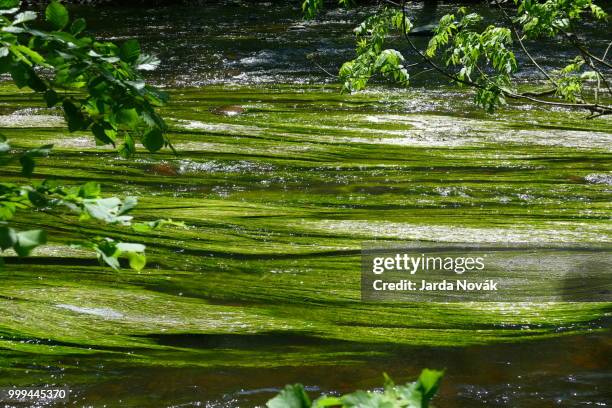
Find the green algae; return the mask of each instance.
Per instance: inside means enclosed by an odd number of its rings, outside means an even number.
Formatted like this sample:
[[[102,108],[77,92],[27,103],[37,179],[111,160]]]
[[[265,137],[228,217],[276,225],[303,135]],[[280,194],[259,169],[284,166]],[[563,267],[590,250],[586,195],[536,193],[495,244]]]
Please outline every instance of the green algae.
[[[515,242],[610,242],[610,188],[612,124],[608,119],[585,121],[580,114],[512,108],[495,116],[481,114],[459,100],[452,113],[440,108],[450,92],[432,93],[426,97],[415,92],[339,94],[336,87],[308,86],[226,87],[171,90],[173,102],[162,112],[168,118],[178,157],[165,152],[121,160],[113,151],[96,148],[87,133],[67,133],[57,112],[46,109],[33,96],[4,85],[0,88],[0,105],[7,117],[2,131],[18,149],[55,142],[54,154],[37,165],[36,176],[72,182],[99,181],[109,193],[138,195],[140,203],[134,214],[141,219],[169,218],[186,222],[187,228],[172,227],[146,234],[93,223],[78,224],[68,215],[29,214],[16,217],[18,227],[45,226],[54,244],[28,259],[7,258],[7,268],[0,273],[0,347],[6,357],[0,367],[13,370],[33,358],[43,365],[71,368],[66,359],[81,355],[115,364],[178,367],[277,367],[314,365],[358,364],[411,347],[462,347],[526,342],[607,330],[611,306],[603,303],[564,304],[418,304],[396,305],[361,303],[359,289],[359,253],[362,241]],[[140,273],[124,270],[117,272],[99,267],[88,253],[66,247],[84,233],[146,243],[150,265]],[[217,115],[216,107],[242,105],[244,113],[232,116]],[[3,168],[3,179],[19,180],[19,167]],[[173,171],[155,172],[160,163]],[[210,342],[222,337],[221,348]]]

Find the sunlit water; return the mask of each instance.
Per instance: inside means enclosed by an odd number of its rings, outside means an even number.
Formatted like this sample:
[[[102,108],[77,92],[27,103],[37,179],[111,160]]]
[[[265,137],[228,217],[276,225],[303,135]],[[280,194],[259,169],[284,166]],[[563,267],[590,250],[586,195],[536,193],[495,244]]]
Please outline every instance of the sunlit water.
[[[444,305],[423,303],[400,306],[362,303],[359,299],[359,249],[364,240],[416,240],[446,242],[611,242],[610,214],[612,125],[608,118],[585,122],[583,114],[514,105],[493,116],[473,108],[469,95],[443,86],[439,79],[422,76],[411,90],[395,90],[379,87],[357,95],[340,95],[338,85],[305,56],[314,52],[317,63],[332,73],[353,51],[351,28],[367,11],[331,10],[312,23],[300,20],[299,7],[280,3],[210,4],[149,10],[76,8],[99,36],[119,40],[137,37],[148,51],[158,52],[164,64],[150,79],[169,89],[173,102],[162,112],[172,127],[171,137],[180,154],[141,154],[127,161],[107,149],[97,148],[87,133],[68,134],[58,112],[44,108],[37,98],[6,85],[0,88],[0,127],[14,145],[23,147],[55,142],[55,153],[37,165],[37,176],[71,181],[96,180],[110,193],[138,195],[141,203],[134,215],[143,219],[169,218],[185,221],[187,229],[171,227],[149,235],[92,224],[76,228],[72,216],[47,217],[37,214],[17,218],[20,229],[44,224],[55,241],[26,260],[8,258],[6,271],[0,272],[0,385],[67,384],[75,391],[71,405],[244,407],[262,404],[286,383],[303,382],[313,395],[380,386],[384,371],[401,381],[414,377],[423,367],[448,369],[437,405],[441,407],[489,407],[607,406],[610,372],[609,304],[490,305],[482,304]],[[65,246],[85,232],[146,243],[150,264],[142,273],[98,267],[89,253]],[[432,11],[415,4],[412,11],[420,23],[430,22]],[[560,54],[548,46],[541,63],[558,66]],[[605,47],[609,38],[592,26],[597,48]],[[19,177],[16,165],[1,176],[10,180]],[[441,6],[435,13],[445,13],[451,6]]]

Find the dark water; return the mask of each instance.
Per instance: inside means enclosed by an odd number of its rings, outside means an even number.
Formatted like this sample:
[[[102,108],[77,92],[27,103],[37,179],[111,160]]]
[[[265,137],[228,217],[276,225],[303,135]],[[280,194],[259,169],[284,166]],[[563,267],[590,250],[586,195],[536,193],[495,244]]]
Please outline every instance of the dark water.
[[[336,74],[342,62],[354,57],[355,46],[353,28],[376,9],[373,5],[355,9],[329,8],[316,19],[309,21],[302,20],[299,2],[272,1],[264,2],[215,1],[194,5],[177,5],[147,9],[137,8],[74,8],[74,13],[87,18],[90,27],[101,37],[119,40],[137,37],[147,50],[158,55],[163,62],[159,71],[153,75],[162,85],[191,86],[215,83],[226,84],[332,82],[336,80],[327,73]],[[439,3],[437,7],[432,6],[432,2],[409,2],[409,14],[416,27],[431,24],[445,14],[455,12],[462,3]],[[576,51],[558,46],[552,39],[529,47],[544,68],[561,68],[568,59],[576,56]],[[609,27],[604,23],[587,23],[584,34],[596,55],[602,55],[609,43]],[[474,9],[494,23],[499,17],[491,6],[466,3],[467,7]],[[434,73],[414,77],[413,85],[439,84],[443,80]],[[406,56],[408,65],[419,60],[405,45],[391,38],[389,47],[397,46]],[[523,76],[536,76],[536,71],[518,54],[519,60],[524,66]],[[424,49],[429,39],[425,36],[416,36],[413,42]]]
[[[460,348],[422,347],[397,347],[383,358],[369,358],[359,364],[313,365],[245,368],[241,367],[208,368],[151,366],[139,367],[126,362],[110,361],[106,358],[78,358],[67,356],[60,361],[71,368],[48,373],[29,375],[38,382],[48,384],[77,384],[88,378],[87,385],[72,388],[70,406],[131,406],[138,407],[181,406],[234,407],[260,406],[275,395],[284,384],[300,382],[305,385],[312,397],[349,392],[355,389],[377,389],[382,382],[382,372],[386,372],[398,382],[412,380],[424,366],[446,369],[444,384],[436,401],[437,407],[578,407],[587,406],[606,407],[610,402],[610,335],[593,334],[561,337],[543,341],[493,346],[473,346]],[[284,349],[307,347],[325,347],[331,344],[286,335],[270,336],[203,336],[177,336],[165,340],[176,346],[215,349],[245,348],[282,354]],[[345,344],[339,346],[366,354],[368,347]],[[36,371],[41,369],[33,363],[29,369]]]

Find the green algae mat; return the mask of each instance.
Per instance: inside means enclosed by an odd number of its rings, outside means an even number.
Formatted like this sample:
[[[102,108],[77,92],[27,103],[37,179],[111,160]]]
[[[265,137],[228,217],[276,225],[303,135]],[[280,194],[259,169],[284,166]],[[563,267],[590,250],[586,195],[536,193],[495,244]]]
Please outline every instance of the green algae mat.
[[[139,204],[134,214],[140,220],[169,218],[186,224],[145,233],[92,223],[76,223],[73,217],[57,212],[55,217],[31,215],[16,218],[16,228],[45,227],[53,241],[26,260],[8,256],[0,278],[0,386],[68,382],[87,403],[104,404],[121,394],[123,406],[159,406],[160,401],[191,403],[206,394],[214,406],[242,406],[264,401],[278,386],[297,380],[336,390],[379,384],[382,369],[407,378],[421,367],[448,368],[449,391],[440,396],[447,406],[460,406],[461,399],[477,396],[482,404],[491,403],[474,388],[457,397],[454,386],[492,378],[528,388],[533,378],[517,380],[518,370],[494,368],[495,361],[542,361],[551,369],[541,375],[551,380],[537,388],[545,396],[560,387],[558,378],[584,374],[590,391],[607,382],[605,363],[609,349],[610,303],[471,303],[453,304],[415,303],[396,305],[360,301],[360,250],[363,242],[608,243],[612,240],[610,193],[612,184],[612,120],[584,120],[582,114],[528,107],[510,108],[494,116],[475,111],[467,96],[446,91],[370,91],[348,97],[332,86],[210,86],[170,90],[171,102],[162,112],[171,126],[170,136],[178,153],[140,154],[126,161],[107,149],[97,148],[89,134],[68,132],[58,111],[46,109],[35,97],[4,84],[0,89],[0,129],[18,149],[54,143],[53,155],[38,161],[35,176],[72,182],[97,181],[110,194],[138,196]],[[148,266],[141,272],[100,267],[90,253],[69,246],[85,233],[147,244]],[[19,167],[3,167],[2,180],[19,180]]]

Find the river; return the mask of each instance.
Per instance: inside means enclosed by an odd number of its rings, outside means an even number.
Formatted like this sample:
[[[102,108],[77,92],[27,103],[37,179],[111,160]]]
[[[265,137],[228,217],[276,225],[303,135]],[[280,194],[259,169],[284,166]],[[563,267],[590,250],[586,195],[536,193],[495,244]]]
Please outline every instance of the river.
[[[97,147],[88,133],[68,133],[59,112],[45,108],[37,96],[19,91],[7,82],[0,84],[0,128],[19,148],[55,142],[54,154],[38,163],[36,175],[76,182],[99,181],[108,193],[139,196],[135,217],[142,219],[173,218],[188,227],[170,227],[147,234],[90,223],[78,225],[72,217],[44,217],[37,213],[15,219],[20,229],[44,224],[54,241],[27,259],[6,258],[7,266],[0,274],[0,385],[68,385],[73,391],[71,406],[190,407],[243,407],[261,405],[287,383],[302,382],[313,395],[381,386],[384,371],[399,382],[413,378],[425,367],[447,369],[437,407],[577,407],[610,405],[610,303],[502,304],[385,304],[360,302],[360,248],[363,241],[510,242],[611,243],[612,123],[608,118],[586,121],[584,113],[514,104],[491,116],[474,107],[468,91],[451,88],[432,75],[420,75],[407,90],[377,85],[362,93],[347,96],[325,71],[336,72],[339,64],[353,54],[352,26],[369,11],[328,10],[317,21],[302,21],[299,7],[282,2],[228,2],[144,9],[72,7],[73,15],[85,17],[95,35],[120,41],[134,37],[163,61],[150,80],[170,92],[171,102],[163,110],[178,157],[167,151],[121,159],[111,150]],[[96,234],[147,244],[149,266],[140,273],[100,267],[90,253],[67,246],[82,234]],[[550,44],[537,54],[545,66],[558,66],[570,52]],[[596,26],[589,29],[597,50],[606,47],[610,35]],[[411,10],[420,24],[431,22],[430,12],[416,3]],[[20,177],[15,165],[1,177],[11,180]],[[437,15],[450,10],[450,5],[440,5]]]

